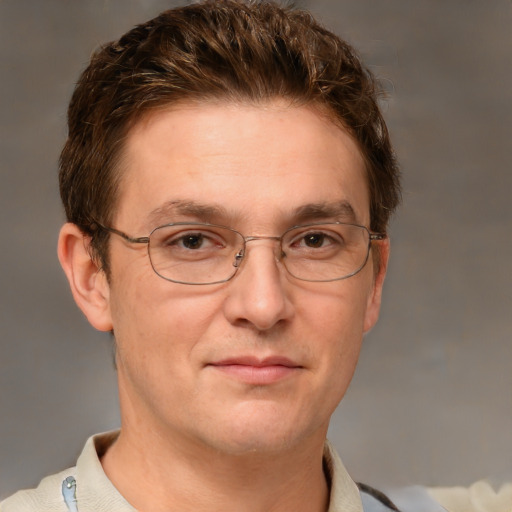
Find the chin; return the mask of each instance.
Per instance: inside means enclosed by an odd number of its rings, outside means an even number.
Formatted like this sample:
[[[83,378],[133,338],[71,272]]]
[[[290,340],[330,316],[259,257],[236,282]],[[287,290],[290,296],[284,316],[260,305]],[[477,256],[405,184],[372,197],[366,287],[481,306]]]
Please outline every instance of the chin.
[[[296,441],[288,437],[273,437],[260,433],[249,438],[240,436],[236,438],[231,437],[230,439],[216,440],[215,444],[216,450],[227,455],[234,456],[257,455],[268,455],[286,452],[296,445]]]
[[[248,454],[273,454],[287,451],[302,443],[306,437],[311,437],[316,430],[312,426],[302,427],[288,417],[284,418],[276,415],[266,416],[259,414],[255,414],[246,418],[238,417],[233,421],[219,429],[219,434],[215,439],[211,439],[218,450],[230,455],[241,456]]]

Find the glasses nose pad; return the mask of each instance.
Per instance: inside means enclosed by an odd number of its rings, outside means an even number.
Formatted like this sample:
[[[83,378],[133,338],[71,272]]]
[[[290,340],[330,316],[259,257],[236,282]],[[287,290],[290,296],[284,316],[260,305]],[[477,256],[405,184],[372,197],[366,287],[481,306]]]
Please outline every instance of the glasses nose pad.
[[[236,254],[233,262],[233,266],[237,269],[240,265],[244,257],[244,250],[242,249],[241,248],[237,254]]]

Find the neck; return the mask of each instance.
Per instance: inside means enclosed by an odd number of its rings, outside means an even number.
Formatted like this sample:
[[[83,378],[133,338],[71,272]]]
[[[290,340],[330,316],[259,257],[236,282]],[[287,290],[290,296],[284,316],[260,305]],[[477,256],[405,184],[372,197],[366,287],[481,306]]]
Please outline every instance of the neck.
[[[173,436],[162,436],[156,429],[147,430],[123,428],[117,441],[107,452],[101,461],[106,474],[125,499],[140,512],[201,511],[246,512],[324,512],[328,509],[329,494],[322,463],[323,440],[306,440],[298,446],[272,452],[253,451],[242,454],[227,454],[186,439],[177,439]]]

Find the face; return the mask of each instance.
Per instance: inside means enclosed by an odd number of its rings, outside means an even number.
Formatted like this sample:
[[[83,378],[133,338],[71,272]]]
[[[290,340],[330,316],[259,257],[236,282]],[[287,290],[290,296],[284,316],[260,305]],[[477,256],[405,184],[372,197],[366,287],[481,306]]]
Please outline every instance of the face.
[[[123,428],[149,429],[181,442],[237,454],[252,450],[271,451],[325,437],[331,414],[342,398],[353,374],[364,334],[377,320],[384,265],[379,273],[374,272],[371,258],[360,273],[345,280],[323,283],[302,282],[289,275],[276,255],[275,240],[250,241],[246,256],[236,276],[228,283],[194,286],[168,282],[153,272],[145,245],[130,244],[118,236],[111,237],[111,275],[102,327],[112,327],[115,331]],[[122,163],[123,176],[114,227],[135,237],[148,235],[156,226],[172,222],[208,222],[232,227],[245,235],[278,236],[295,224],[341,220],[369,226],[369,200],[363,159],[352,138],[309,107],[291,108],[277,102],[261,107],[220,104],[188,106],[153,113],[136,125],[129,134]],[[382,248],[385,264],[387,247],[385,241]]]

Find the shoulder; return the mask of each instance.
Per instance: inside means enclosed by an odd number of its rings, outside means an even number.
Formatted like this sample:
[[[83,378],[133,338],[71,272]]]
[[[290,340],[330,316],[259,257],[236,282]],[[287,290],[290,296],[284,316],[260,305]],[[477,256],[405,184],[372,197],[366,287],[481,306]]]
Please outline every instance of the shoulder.
[[[17,492],[0,503],[0,512],[68,512],[68,509],[63,498],[62,490],[62,486],[65,479],[74,473],[74,468],[69,469],[61,472],[44,478],[35,489],[23,490]]]
[[[104,495],[108,496],[104,503],[111,503],[111,496],[117,496],[117,492],[103,472],[99,458],[117,438],[119,431],[94,435],[88,439],[77,461],[76,466],[44,478],[35,489],[23,490],[19,491],[0,503],[0,512],[77,512],[77,500],[81,494],[82,505],[86,504],[89,510],[133,510],[127,507],[117,506],[113,508],[105,508],[98,505]],[[81,482],[77,493],[77,479]],[[123,500],[119,497],[116,503]]]
[[[482,510],[489,512],[493,512],[512,511],[512,483],[506,483],[497,488],[493,487],[489,482],[483,480],[475,483],[467,487],[435,487],[427,489],[430,495],[431,495],[448,510],[452,512],[476,512]]]

